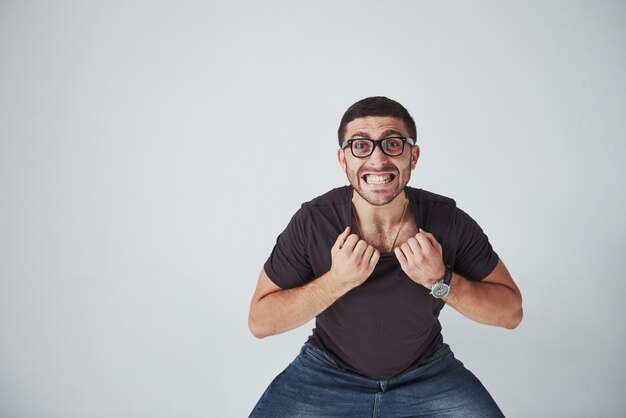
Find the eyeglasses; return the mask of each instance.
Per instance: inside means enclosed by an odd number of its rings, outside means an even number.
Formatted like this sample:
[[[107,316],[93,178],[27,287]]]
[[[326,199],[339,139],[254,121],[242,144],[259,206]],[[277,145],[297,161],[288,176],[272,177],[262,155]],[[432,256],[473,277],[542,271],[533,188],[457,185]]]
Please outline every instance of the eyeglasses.
[[[354,157],[361,158],[369,157],[374,151],[375,147],[378,145],[384,154],[391,157],[402,155],[404,148],[404,144],[407,143],[411,146],[415,145],[415,142],[412,138],[396,136],[398,137],[389,137],[377,140],[358,138],[346,140],[341,147],[343,150],[349,146]]]

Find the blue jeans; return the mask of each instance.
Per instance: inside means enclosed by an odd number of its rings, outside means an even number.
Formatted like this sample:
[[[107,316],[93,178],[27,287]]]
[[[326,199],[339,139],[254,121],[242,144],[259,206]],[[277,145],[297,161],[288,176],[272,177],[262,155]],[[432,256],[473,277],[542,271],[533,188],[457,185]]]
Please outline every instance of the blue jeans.
[[[429,360],[416,368],[388,380],[373,380],[339,368],[330,355],[314,345],[306,343],[296,358],[270,385],[260,399],[249,418],[318,417],[366,418],[417,417],[503,417],[502,413],[480,381],[455,358],[448,345],[442,344]]]

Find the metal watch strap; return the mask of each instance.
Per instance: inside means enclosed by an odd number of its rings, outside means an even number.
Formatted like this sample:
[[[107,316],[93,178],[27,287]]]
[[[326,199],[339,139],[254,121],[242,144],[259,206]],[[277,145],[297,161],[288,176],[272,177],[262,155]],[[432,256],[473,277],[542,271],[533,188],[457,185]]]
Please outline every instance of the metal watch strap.
[[[444,277],[432,286],[430,294],[435,298],[440,299],[448,295],[450,290],[450,285],[453,272],[450,266],[445,265],[445,270]]]

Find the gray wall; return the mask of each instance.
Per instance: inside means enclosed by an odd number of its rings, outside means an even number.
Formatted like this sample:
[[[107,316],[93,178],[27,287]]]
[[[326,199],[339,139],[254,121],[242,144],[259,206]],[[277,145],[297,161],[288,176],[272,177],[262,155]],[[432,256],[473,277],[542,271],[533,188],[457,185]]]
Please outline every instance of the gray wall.
[[[445,337],[461,360],[481,378],[508,417],[552,417],[623,416],[626,412],[625,316],[623,268],[626,245],[625,199],[626,5],[623,1],[515,1],[449,2],[379,1],[157,2],[1,1],[0,6],[0,417],[244,417],[273,377],[287,365],[311,330],[310,324],[288,334],[257,341],[247,331],[247,308],[259,271],[276,238],[300,203],[347,182],[335,158],[335,131],[343,110],[357,99],[382,94],[401,101],[416,117],[422,156],[410,184],[452,197],[481,224],[523,291],[526,316],[521,326],[512,332],[475,324],[448,307],[442,315]]]

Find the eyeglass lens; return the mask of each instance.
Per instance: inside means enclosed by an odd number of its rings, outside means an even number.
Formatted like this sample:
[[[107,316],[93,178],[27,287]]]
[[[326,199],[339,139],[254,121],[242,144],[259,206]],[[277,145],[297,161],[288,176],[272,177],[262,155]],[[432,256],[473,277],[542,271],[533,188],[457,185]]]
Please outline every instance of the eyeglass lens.
[[[365,139],[353,139],[351,145],[351,150],[356,157],[363,157],[368,156],[373,153],[375,143],[373,140]],[[397,156],[402,154],[404,144],[401,138],[397,138],[388,138],[380,140],[379,144],[384,153],[389,156]]]

